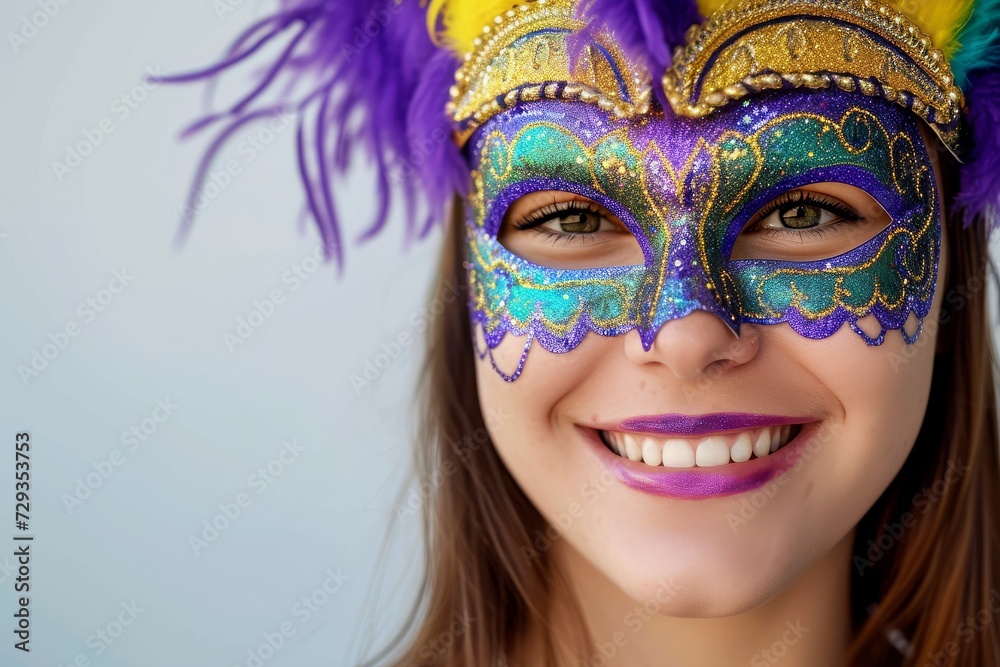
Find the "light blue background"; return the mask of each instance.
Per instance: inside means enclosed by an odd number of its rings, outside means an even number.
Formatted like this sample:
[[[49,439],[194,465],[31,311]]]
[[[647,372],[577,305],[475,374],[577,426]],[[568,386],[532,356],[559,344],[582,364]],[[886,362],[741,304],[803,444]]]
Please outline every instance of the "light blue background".
[[[286,622],[296,631],[264,664],[272,667],[346,665],[398,624],[419,570],[419,519],[405,515],[385,555],[385,577],[377,590],[371,576],[411,462],[411,398],[419,361],[420,332],[441,234],[405,251],[398,210],[391,231],[375,242],[350,249],[345,278],[324,265],[297,288],[282,278],[313,255],[319,238],[311,223],[300,224],[302,199],[294,162],[294,129],[290,125],[252,161],[236,147],[260,129],[256,125],[239,134],[221,161],[236,159],[242,171],[205,209],[181,252],[173,247],[180,209],[204,141],[176,142],[178,130],[200,110],[200,87],[162,87],[134,93],[148,67],[177,72],[212,62],[238,31],[274,6],[262,0],[226,0],[229,12],[210,0],[70,0],[16,53],[8,37],[40,10],[36,1],[8,0],[0,7],[2,106],[0,129],[0,314],[0,487],[1,545],[13,531],[13,437],[20,430],[32,433],[32,654],[13,651],[13,557],[0,555],[0,665],[48,666],[86,664],[114,667],[248,666],[248,655]],[[374,210],[372,189],[361,164],[338,200],[348,226],[358,232]],[[230,351],[222,338],[277,288],[286,299],[246,342]],[[403,332],[418,339],[370,385],[358,393],[349,381]],[[196,555],[189,541],[243,492],[252,501],[224,532]],[[115,129],[60,181],[51,166],[107,118]],[[80,330],[36,377],[23,380],[17,369],[73,322]],[[65,497],[118,450],[122,463],[80,504],[67,509]],[[250,477],[294,440],[304,450],[264,490]],[[151,418],[159,399],[179,406],[132,452],[121,434]],[[134,601],[143,611],[100,656],[94,637]],[[80,304],[97,297],[122,268],[133,280],[92,320]],[[297,603],[321,590],[330,572],[342,582],[307,619]],[[124,117],[121,96],[144,98]],[[361,616],[367,599],[378,600],[373,616]]]
[[[230,0],[232,11],[220,14],[211,0],[70,0],[16,54],[8,36],[41,9],[34,1],[11,0],[0,6],[0,75],[4,97],[0,134],[0,318],[0,514],[8,519],[0,543],[13,545],[13,437],[20,430],[32,434],[32,653],[13,651],[13,558],[0,556],[0,665],[69,665],[81,654],[93,665],[109,667],[182,667],[247,665],[248,653],[288,621],[296,632],[264,665],[273,666],[347,665],[364,645],[358,628],[385,530],[410,464],[410,402],[419,359],[416,343],[359,394],[349,380],[403,331],[418,337],[441,234],[405,251],[399,216],[383,239],[350,250],[344,279],[329,265],[317,270],[297,289],[282,276],[314,254],[319,236],[311,222],[300,222],[302,198],[294,162],[294,123],[252,161],[236,147],[261,126],[242,131],[220,161],[236,159],[242,171],[204,210],[182,250],[173,246],[181,207],[206,136],[178,144],[178,131],[201,111],[202,88],[167,86],[133,93],[148,67],[174,73],[214,61],[238,31],[273,8],[272,3]],[[398,621],[419,566],[419,518],[408,516],[388,554],[375,627],[382,636]],[[374,197],[362,164],[339,200],[347,225],[357,233],[370,220]],[[286,301],[232,354],[222,337],[276,288]],[[188,541],[242,492],[252,503],[198,556]],[[51,166],[107,118],[115,129],[60,182]],[[25,383],[17,370],[71,322],[81,329],[42,372]],[[63,499],[117,449],[123,462],[83,503],[68,510]],[[287,439],[305,448],[262,493],[248,478],[279,455]],[[105,652],[89,639],[133,600],[143,610]],[[159,398],[179,407],[133,452],[121,434],[153,416]],[[77,309],[88,297],[97,298],[121,269],[134,278],[99,314]],[[296,602],[321,590],[330,570],[342,579],[340,588],[306,620]],[[137,101],[133,110],[116,101],[123,95]]]

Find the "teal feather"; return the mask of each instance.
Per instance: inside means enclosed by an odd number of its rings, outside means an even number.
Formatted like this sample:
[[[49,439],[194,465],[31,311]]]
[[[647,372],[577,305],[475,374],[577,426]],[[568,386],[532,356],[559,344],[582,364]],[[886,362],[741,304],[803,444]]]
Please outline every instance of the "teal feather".
[[[967,91],[970,73],[980,70],[1000,68],[1000,0],[980,0],[975,3],[969,20],[959,33],[958,38],[959,48],[950,61],[957,85]]]

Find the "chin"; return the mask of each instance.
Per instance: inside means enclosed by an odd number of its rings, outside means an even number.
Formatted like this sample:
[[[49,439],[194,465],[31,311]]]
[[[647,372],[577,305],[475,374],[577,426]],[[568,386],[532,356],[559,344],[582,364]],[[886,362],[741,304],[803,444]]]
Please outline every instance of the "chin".
[[[737,568],[733,563],[677,559],[668,568],[657,562],[639,563],[637,569],[642,568],[644,572],[624,572],[619,570],[610,574],[611,581],[635,604],[643,608],[647,613],[686,618],[711,618],[735,616],[749,611],[765,603],[780,593],[793,578],[795,573],[787,570],[787,564],[774,563],[766,570],[748,564]]]

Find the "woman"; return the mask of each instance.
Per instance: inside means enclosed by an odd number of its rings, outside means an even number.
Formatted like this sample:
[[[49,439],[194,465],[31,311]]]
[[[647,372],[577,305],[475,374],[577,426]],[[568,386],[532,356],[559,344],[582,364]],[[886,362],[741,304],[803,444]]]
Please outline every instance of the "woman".
[[[439,280],[468,290],[433,325],[422,389],[424,436],[417,445],[418,474],[434,495],[425,508],[428,569],[408,630],[374,662],[397,665],[770,665],[1000,665],[997,420],[985,299],[986,235],[1000,202],[996,157],[1000,144],[1000,6],[996,2],[883,4],[874,0],[775,0],[726,4],[671,1],[478,3],[438,0],[379,5],[289,0],[277,14],[248,29],[219,66],[174,80],[211,78],[286,31],[292,32],[278,62],[231,112],[199,123],[228,122],[208,156],[239,126],[283,107],[260,104],[260,94],[285,73],[319,83],[296,99],[302,181],[330,257],[342,261],[344,248],[329,182],[361,140],[378,162],[380,214],[362,239],[382,230],[395,191],[430,204],[425,219],[408,218],[412,234],[423,236],[453,200]]]

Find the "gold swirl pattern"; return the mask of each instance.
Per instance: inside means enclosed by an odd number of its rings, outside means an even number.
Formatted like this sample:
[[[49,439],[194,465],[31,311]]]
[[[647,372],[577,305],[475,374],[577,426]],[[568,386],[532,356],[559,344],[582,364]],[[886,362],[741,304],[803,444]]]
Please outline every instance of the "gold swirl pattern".
[[[695,135],[689,123],[608,122],[597,109],[573,116],[572,129],[563,124],[556,104],[548,117],[540,108],[504,119],[477,139],[468,225],[470,305],[492,348],[507,332],[532,336],[551,351],[569,351],[587,331],[616,336],[635,327],[647,344],[663,323],[699,309],[717,314],[736,330],[740,322],[771,324],[787,322],[800,334],[815,339],[830,335],[846,322],[870,344],[878,345],[888,330],[899,329],[908,343],[916,339],[902,328],[911,311],[920,319],[928,312],[935,285],[940,236],[938,196],[926,150],[916,141],[916,120],[884,102],[829,91],[822,94],[824,112],[809,110],[815,97],[801,92],[762,107],[755,121],[747,109],[703,119]],[[893,221],[875,237],[831,259],[800,262],[766,259],[728,260],[731,244],[748,219],[748,203],[769,200],[789,187],[787,183],[811,172],[881,194]],[[497,241],[498,201],[540,189],[572,189],[627,212],[646,260],[643,265],[553,270],[512,254]],[[872,339],[857,327],[857,319],[874,313],[884,330]]]

